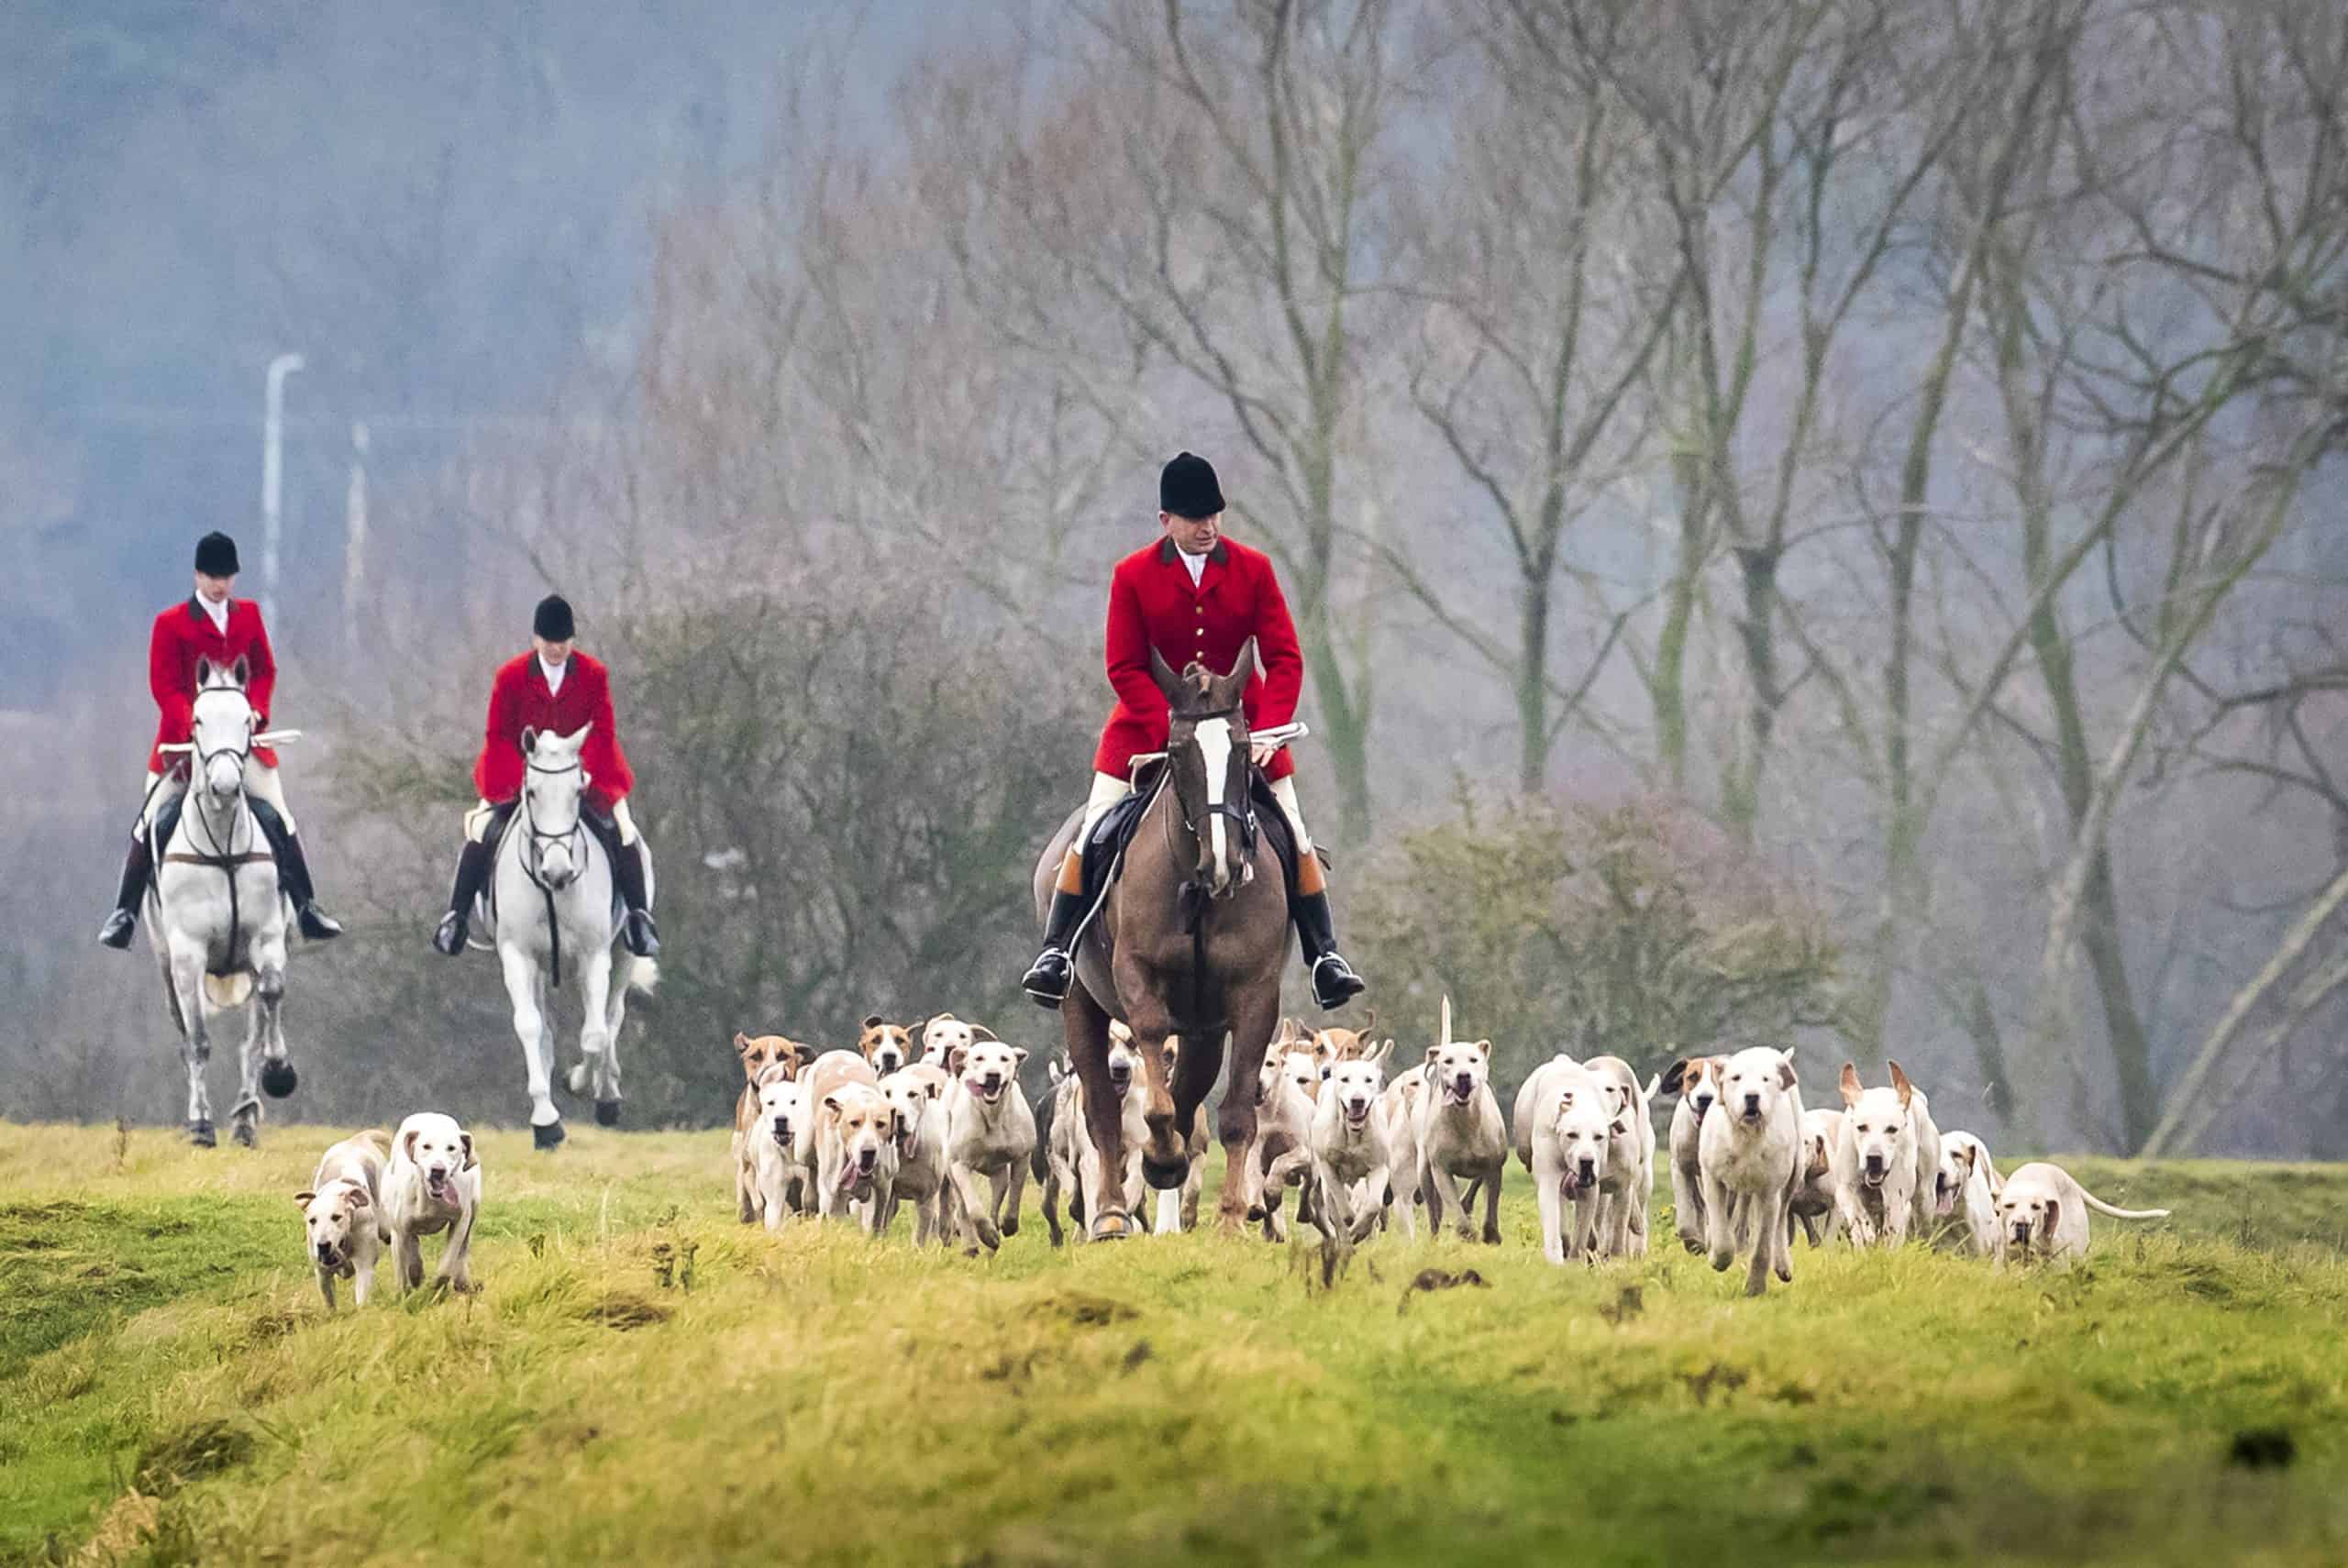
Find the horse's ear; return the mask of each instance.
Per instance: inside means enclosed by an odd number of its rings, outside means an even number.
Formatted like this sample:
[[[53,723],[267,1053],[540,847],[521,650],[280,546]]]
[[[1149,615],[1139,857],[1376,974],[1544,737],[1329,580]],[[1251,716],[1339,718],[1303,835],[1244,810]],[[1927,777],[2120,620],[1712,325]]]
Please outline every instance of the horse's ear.
[[[1182,690],[1182,684],[1175,672],[1153,646],[1149,657],[1149,668],[1152,679],[1171,705],[1178,705],[1178,699]]]
[[[526,756],[533,755],[540,734],[534,725],[525,725],[520,738],[521,747]]]
[[[207,656],[199,655],[196,664],[196,684],[199,690],[211,683],[214,668]]]
[[[1238,700],[1249,679],[1255,672],[1257,658],[1257,640],[1252,635],[1243,645],[1231,669],[1214,679],[1211,687],[1210,699],[1217,708],[1227,707]]]
[[[245,655],[239,655],[231,667],[229,673],[236,686],[241,689],[248,685],[249,675],[249,660]]]

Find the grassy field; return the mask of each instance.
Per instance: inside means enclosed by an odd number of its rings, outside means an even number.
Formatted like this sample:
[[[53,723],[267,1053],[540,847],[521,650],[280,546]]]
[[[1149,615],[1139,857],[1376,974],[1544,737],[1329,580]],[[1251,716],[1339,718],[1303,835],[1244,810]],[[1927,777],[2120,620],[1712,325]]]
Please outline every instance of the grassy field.
[[[2005,1275],[1955,1257],[1797,1252],[1795,1284],[1757,1302],[1678,1250],[1600,1270],[1545,1266],[1523,1183],[1512,1184],[1504,1248],[1374,1242],[1331,1290],[1300,1253],[1208,1235],[1051,1253],[1036,1216],[996,1259],[973,1262],[806,1226],[774,1239],[734,1224],[723,1134],[574,1133],[553,1159],[516,1134],[488,1134],[475,1295],[325,1313],[303,1259],[294,1193],[333,1132],[271,1127],[265,1152],[187,1150],[173,1134],[0,1125],[0,1562],[506,1563],[535,1561],[1007,1564],[1325,1562],[2335,1563],[2348,1557],[2348,1169],[2077,1164],[2099,1197],[2178,1208],[2165,1226],[2099,1221],[2094,1258],[2068,1275]],[[1477,1270],[1482,1285],[1413,1289],[1427,1268]]]

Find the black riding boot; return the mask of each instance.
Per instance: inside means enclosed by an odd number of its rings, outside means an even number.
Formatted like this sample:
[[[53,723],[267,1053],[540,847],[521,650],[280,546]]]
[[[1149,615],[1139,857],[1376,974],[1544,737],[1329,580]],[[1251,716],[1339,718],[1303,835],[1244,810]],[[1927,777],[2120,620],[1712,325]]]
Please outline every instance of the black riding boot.
[[[445,956],[457,956],[464,950],[470,912],[484,884],[491,866],[495,838],[493,831],[482,843],[468,839],[462,848],[450,899],[450,906],[440,922],[433,940],[433,946]]]
[[[122,869],[116,907],[104,923],[99,939],[104,945],[119,950],[127,948],[133,937],[137,916],[152,868],[150,850],[144,835],[135,834]]]
[[[1325,890],[1317,893],[1293,895],[1291,911],[1317,1003],[1325,1010],[1336,1009],[1365,990],[1366,986],[1336,950],[1333,916]]]
[[[1023,990],[1038,1005],[1055,1010],[1067,999],[1074,977],[1074,966],[1069,945],[1090,903],[1086,893],[1055,890],[1048,911],[1044,949],[1022,978]]]
[[[300,931],[310,941],[327,941],[341,934],[341,928],[317,903],[305,858],[297,835],[288,830],[282,816],[266,801],[255,799],[248,802],[272,850],[282,888],[294,903]]]
[[[622,934],[625,944],[636,957],[656,957],[659,950],[658,933],[649,911],[641,845],[622,845],[616,821],[590,811],[582,818],[604,846],[611,864],[615,883],[626,910]]]

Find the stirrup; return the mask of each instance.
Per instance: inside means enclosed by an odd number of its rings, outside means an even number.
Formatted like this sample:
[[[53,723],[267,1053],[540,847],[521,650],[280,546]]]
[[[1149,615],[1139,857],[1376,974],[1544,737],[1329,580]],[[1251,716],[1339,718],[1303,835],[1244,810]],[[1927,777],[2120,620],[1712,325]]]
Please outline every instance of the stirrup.
[[[467,936],[467,922],[465,917],[458,911],[450,911],[444,915],[432,940],[435,949],[446,956],[456,957],[465,950]]]
[[[117,950],[127,950],[134,938],[137,918],[131,911],[118,908],[111,912],[103,925],[98,939],[102,945]]]
[[[1056,1011],[1069,995],[1074,975],[1072,956],[1063,948],[1054,945],[1045,948],[1022,978],[1023,991],[1038,1005]]]
[[[329,941],[342,934],[342,927],[314,900],[299,907],[296,911],[297,921],[302,935],[307,940],[316,942]]]

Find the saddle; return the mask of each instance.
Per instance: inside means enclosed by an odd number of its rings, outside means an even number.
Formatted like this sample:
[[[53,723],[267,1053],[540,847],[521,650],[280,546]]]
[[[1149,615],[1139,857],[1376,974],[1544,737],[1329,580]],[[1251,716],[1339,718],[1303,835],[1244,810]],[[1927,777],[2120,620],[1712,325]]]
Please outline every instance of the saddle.
[[[1125,851],[1152,801],[1166,785],[1168,772],[1160,763],[1145,769],[1135,790],[1104,812],[1083,846],[1081,867],[1082,883],[1088,900],[1096,906],[1120,874]],[[1285,814],[1261,769],[1250,769],[1250,797],[1258,833],[1269,843],[1282,865],[1285,888],[1291,900],[1295,897],[1299,869],[1295,841]]]
[[[186,796],[184,792],[173,795],[156,809],[147,832],[147,845],[151,863],[161,867],[182,816]],[[269,801],[249,795],[246,802],[262,835],[267,849],[237,858],[276,860],[276,845],[284,834],[282,821]],[[190,852],[184,858],[215,863]]]
[[[487,854],[487,865],[496,867],[504,844],[518,813],[519,797],[513,801],[495,804],[482,841]],[[474,904],[493,928],[496,918],[496,878],[493,872],[485,877]],[[612,879],[611,919],[615,928],[623,922],[627,908],[615,874]],[[602,831],[609,820],[596,817],[591,812],[582,812],[581,821],[599,842],[606,842]],[[607,857],[614,852],[606,846]]]

